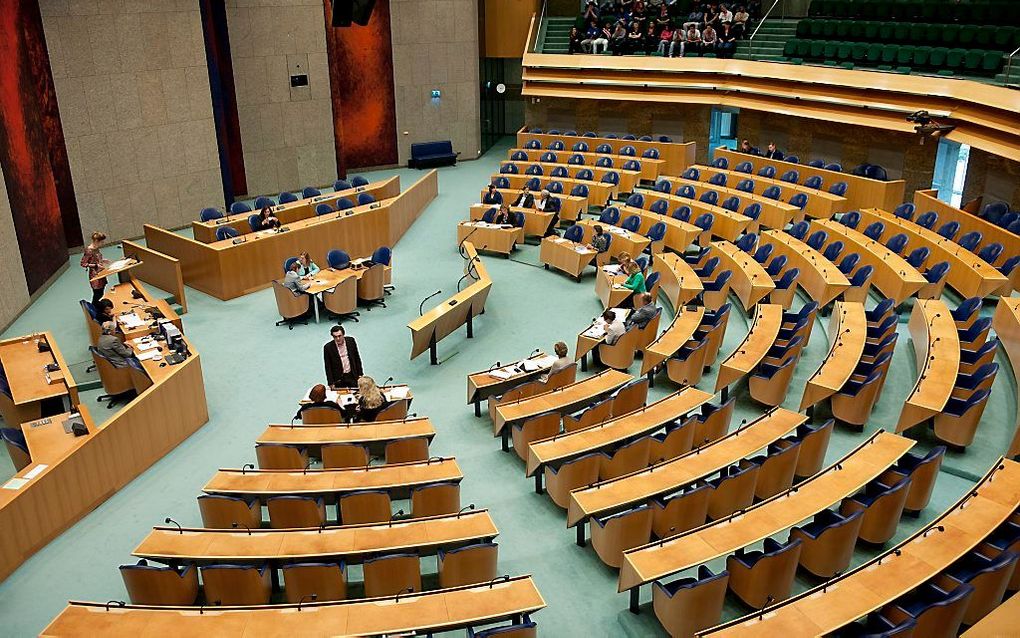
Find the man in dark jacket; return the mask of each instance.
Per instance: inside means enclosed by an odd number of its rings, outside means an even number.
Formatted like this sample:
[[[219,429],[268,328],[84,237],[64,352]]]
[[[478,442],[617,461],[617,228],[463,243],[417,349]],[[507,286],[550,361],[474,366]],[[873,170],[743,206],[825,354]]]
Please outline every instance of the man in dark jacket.
[[[356,387],[358,378],[363,375],[363,366],[355,339],[346,335],[343,326],[337,325],[330,329],[332,340],[324,345],[324,356],[325,372],[329,386],[335,388]]]
[[[784,155],[776,146],[775,142],[770,142],[765,153],[764,152],[764,157],[771,159],[780,160],[784,160]]]

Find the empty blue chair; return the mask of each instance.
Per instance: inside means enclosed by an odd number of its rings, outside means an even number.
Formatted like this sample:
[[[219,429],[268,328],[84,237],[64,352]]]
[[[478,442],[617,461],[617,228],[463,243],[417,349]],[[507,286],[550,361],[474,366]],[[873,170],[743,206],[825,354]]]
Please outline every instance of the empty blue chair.
[[[665,135],[660,135],[658,139],[659,142],[668,143],[672,143],[673,139],[669,136]]]
[[[916,209],[915,204],[907,202],[897,206],[893,213],[896,217],[909,220],[911,220]]]
[[[261,229],[261,220],[259,214],[253,214],[248,216],[247,220],[251,231],[256,232]]]
[[[832,263],[836,263],[837,260],[842,252],[844,245],[842,241],[838,240],[827,245],[823,253],[823,257]]]
[[[632,157],[636,156],[636,148],[631,145],[626,145],[620,149],[619,155],[624,156]]]
[[[695,246],[695,252],[682,254],[681,258],[693,267],[702,261],[707,256],[711,249],[707,247]]]
[[[941,236],[949,240],[953,240],[958,233],[961,225],[955,220],[942,225],[937,232]]]
[[[538,140],[532,139],[525,143],[525,148],[531,150],[536,150],[541,149],[541,144]]]
[[[585,165],[585,159],[582,155],[578,154],[572,154],[568,159],[567,163],[571,165]],[[605,166],[605,164],[598,163],[605,158],[600,158],[600,160],[596,162],[596,166]]]
[[[700,196],[699,201],[711,205],[716,205],[718,202],[718,193],[715,191],[707,191]]]
[[[701,565],[698,569],[697,577],[683,578],[664,585],[660,580],[653,581],[653,604],[656,615],[670,636],[692,636],[698,631],[706,627],[699,623],[705,618],[714,618],[720,615],[725,601],[729,572],[724,570],[714,575],[707,566]],[[696,613],[683,613],[688,610]],[[660,505],[664,510],[667,505]]]
[[[794,155],[788,155],[785,159],[786,162],[797,164],[799,163],[799,157]]]
[[[930,636],[939,633],[943,635],[956,635],[963,618],[964,613],[958,613],[956,627],[935,626],[930,622],[926,624],[923,617],[925,613],[933,609],[944,608],[951,606],[966,606],[968,600],[974,591],[974,586],[963,582],[950,591],[945,591],[934,583],[928,582],[913,590],[905,596],[893,603],[893,607],[899,612],[897,617],[905,617],[913,619],[916,623],[913,636]]]
[[[354,207],[355,203],[351,199],[344,197],[337,199],[336,204],[337,210],[343,211]],[[499,195],[500,201],[502,201],[502,195],[498,193],[496,194]]]
[[[358,193],[357,200],[358,205],[365,205],[373,203],[376,201],[372,194],[366,192]]]
[[[788,261],[787,257],[784,255],[778,255],[770,261],[768,265],[765,269],[768,274],[773,277],[777,276],[783,269],[786,265]]]
[[[838,221],[842,224],[852,229],[856,229],[860,222],[861,216],[858,211],[852,211],[842,215]]]
[[[747,161],[745,161],[736,165],[734,169],[735,171],[749,174],[753,172],[753,167],[751,163]]]
[[[903,251],[906,247],[908,242],[908,237],[903,233],[897,233],[890,238],[886,244],[886,246],[889,250],[898,255],[901,255]]]
[[[541,188],[541,180],[537,177],[532,177],[528,179],[525,185],[532,191],[539,191]]]
[[[937,223],[938,217],[937,213],[934,211],[928,211],[919,216],[916,221],[918,225],[930,230]]]
[[[672,184],[668,180],[662,179],[658,179],[653,187],[653,190],[664,193],[668,194],[672,192]]]
[[[688,185],[681,185],[678,189],[676,194],[681,197],[686,198],[692,199],[696,197],[696,191],[692,186]]]
[[[817,190],[821,188],[823,181],[820,176],[812,176],[807,178],[804,182],[803,186]]]
[[[121,565],[119,569],[133,605],[169,606],[190,606],[196,604],[199,588],[198,567],[190,563],[182,567],[149,565],[147,560],[141,559],[135,564]]]
[[[626,199],[626,205],[638,208],[643,208],[644,204],[644,196],[639,193],[633,193]]]
[[[230,213],[235,214],[251,212],[252,208],[243,202],[233,202],[230,207]]]
[[[716,168],[723,169],[728,169],[728,159],[724,157],[720,157],[715,159],[712,165]]]
[[[298,201],[299,198],[293,193],[286,191],[281,192],[278,198],[279,203],[282,204],[290,203]]]
[[[999,368],[999,363],[993,362],[979,366],[972,374],[959,374],[955,383],[955,388],[971,392],[983,389],[990,389]]]
[[[522,161],[527,161],[528,157],[527,153],[521,150],[517,150],[512,153],[511,157],[511,161],[517,162]],[[553,154],[547,153],[544,155],[551,155]],[[555,155],[552,156],[555,158]],[[556,161],[555,160],[550,161]]]
[[[476,630],[471,627],[467,627],[467,638],[500,638],[505,635],[521,636],[526,635],[537,635],[537,623],[531,620],[529,614],[524,614],[523,620],[512,624],[480,630]]]
[[[757,220],[761,214],[762,206],[758,202],[753,202],[745,208],[742,214],[747,217],[753,220]]]
[[[790,229],[786,231],[788,234],[797,239],[803,241],[810,227],[808,221],[801,221],[792,225]]]
[[[592,131],[586,131],[582,136],[582,137],[593,138],[597,137],[596,133]]]
[[[613,152],[612,146],[606,143],[602,143],[596,147],[595,152],[599,154],[612,154]]]
[[[824,160],[816,159],[808,161],[807,166],[815,168],[824,168],[825,164]]]
[[[304,198],[308,198],[320,196],[321,192],[317,189],[313,187],[309,186],[302,189],[302,194]]]
[[[727,178],[726,174],[722,173],[717,173],[708,180],[709,184],[717,186],[726,186],[727,182]]]
[[[641,157],[651,159],[659,159],[660,155],[658,149],[653,148],[649,148],[642,153]]]
[[[272,199],[264,196],[260,196],[255,199],[254,204],[254,208],[260,210],[266,207],[271,207],[275,205]]]
[[[710,257],[701,268],[695,268],[694,271],[700,278],[704,279],[712,275],[715,269],[720,264],[720,259],[717,257]]]
[[[550,177],[557,178],[565,178],[569,175],[566,167],[558,166],[553,168],[550,174]]]
[[[589,145],[583,141],[579,141],[572,146],[572,151],[577,152],[589,152]]]
[[[387,246],[381,246],[372,253],[371,261],[375,263],[382,264],[386,266],[390,265],[392,256],[392,250]]]
[[[840,181],[834,184],[829,190],[830,194],[838,196],[844,196],[848,188],[848,183]]]
[[[603,183],[607,183],[615,186],[619,184],[620,178],[618,173],[614,171],[609,171],[604,175],[600,181]]]
[[[758,247],[753,256],[754,260],[761,264],[763,264],[769,259],[775,247],[771,244],[765,244]]]
[[[897,325],[898,317],[894,314],[889,314],[880,319],[880,321],[875,325],[868,325],[866,328],[866,332],[868,339],[878,339],[885,335]]]
[[[641,222],[641,218],[636,215],[630,215],[621,223],[621,227],[628,231],[636,233],[640,227]]]
[[[701,180],[700,179],[700,170],[697,168],[692,166],[685,170],[682,176],[685,179],[697,181]]]
[[[794,267],[786,271],[778,281],[776,281],[776,290],[787,290],[795,286],[800,272],[798,268]]]
[[[860,259],[860,255],[856,253],[851,253],[845,256],[840,262],[837,267],[843,275],[849,275],[857,265]]]
[[[704,231],[708,231],[712,228],[714,221],[714,215],[710,213],[704,213],[696,218],[693,224]]]
[[[773,185],[768,187],[763,191],[762,196],[769,199],[778,200],[782,194],[782,190],[779,186]]]
[[[738,212],[739,209],[740,201],[736,196],[731,196],[722,202],[721,207],[734,212]]]
[[[833,171],[838,172],[842,172],[842,168],[841,164],[837,163],[832,163],[825,166],[825,170]]]
[[[980,309],[982,304],[981,297],[972,297],[963,300],[955,309],[951,310],[951,314],[955,322],[959,324],[967,325]]]
[[[358,175],[353,177],[350,181],[352,186],[356,188],[358,187],[365,186],[369,184],[368,180],[362,176]]]
[[[806,242],[808,246],[817,251],[819,251],[825,243],[828,237],[826,232],[822,229],[811,234],[808,238]]]
[[[639,256],[633,261],[638,265],[639,269],[643,272],[647,269],[649,259],[645,256]],[[647,289],[647,283],[646,286]]]
[[[620,211],[615,207],[608,207],[599,215],[599,223],[610,225],[616,226],[620,219]]]
[[[780,181],[782,181],[795,184],[799,182],[799,172],[795,170],[789,170],[780,177]]]
[[[554,151],[562,151],[565,147],[563,142],[559,140],[554,140],[549,144],[547,148]]]
[[[771,179],[775,177],[776,169],[772,166],[766,166],[758,171],[758,176],[759,176]]]
[[[736,189],[742,191],[742,192],[753,193],[755,188],[755,184],[753,180],[749,179],[743,179],[736,185]]]
[[[328,214],[335,211],[328,203],[323,202],[316,205],[315,210],[316,215],[321,215]]]
[[[714,280],[708,281],[703,281],[704,292],[717,292],[723,290],[728,284],[732,276],[732,270],[724,270],[719,273]]]
[[[494,185],[499,189],[510,189],[510,182],[508,178],[504,176],[500,176],[495,179]]]
[[[326,256],[329,267],[335,269],[341,269],[345,268],[349,265],[351,260],[349,255],[345,251],[338,249],[333,249],[328,251]]]
[[[860,268],[849,278],[850,286],[856,288],[863,287],[869,280],[873,271],[873,267],[870,265],[865,265]]]
[[[746,233],[736,240],[735,246],[744,252],[751,252],[754,248],[757,242],[757,235],[753,233]]]
[[[553,163],[557,162],[557,156],[554,152],[547,151],[542,153],[539,160],[542,162]],[[525,161],[526,157],[525,160],[516,160],[519,161]]]
[[[795,206],[801,210],[803,210],[807,205],[809,200],[807,194],[803,193],[797,193],[790,199],[788,203],[793,206]]]
[[[1020,219],[1020,213],[1010,211],[1001,217],[997,223],[997,225],[1003,228],[1007,228],[1013,225],[1014,222],[1018,219]]]
[[[979,215],[992,223],[997,223],[997,220],[1003,215],[1010,211],[1007,203],[999,201],[986,204]]]
[[[577,136],[577,131],[575,130],[568,130],[564,132],[564,135],[569,136]]]
[[[652,245],[663,240],[667,229],[665,223],[661,222],[656,222],[650,226],[645,236],[650,240],[651,244],[645,249],[650,252]]]
[[[1003,250],[1002,244],[995,242],[984,246],[978,254],[979,258],[990,264],[994,264],[997,261]]]
[[[218,209],[212,208],[203,208],[200,213],[200,221],[207,222],[222,218],[223,214]]]
[[[621,138],[625,141],[633,141],[638,140],[636,136],[632,134],[626,134]]]
[[[910,265],[917,269],[921,269],[930,254],[930,250],[926,247],[923,246],[916,249],[909,254],[906,260]]]
[[[519,172],[517,165],[510,163],[506,164],[503,164],[500,169],[500,174],[518,174]]]
[[[649,208],[650,212],[663,215],[667,214],[668,210],[668,204],[667,200],[659,200],[651,204]]]
[[[991,317],[985,317],[975,320],[969,327],[964,330],[958,330],[960,344],[962,349],[973,350],[985,343],[992,321]]]
[[[870,323],[882,320],[894,307],[895,303],[891,298],[883,298],[873,309],[865,311],[866,319]]]
[[[864,229],[863,234],[869,238],[876,241],[880,241],[885,229],[883,222],[873,222]]]
[[[240,233],[235,229],[228,226],[224,226],[216,229],[216,238],[221,241],[226,239],[238,237]]]
[[[572,196],[583,197],[587,198],[589,194],[589,190],[587,186],[583,184],[577,184],[571,189],[570,194]]]
[[[583,235],[583,228],[575,224],[566,230],[564,234],[564,238],[570,241],[577,243],[581,242]]]
[[[961,247],[971,252],[976,252],[976,248],[981,242],[983,238],[982,232],[972,231],[965,234],[959,238],[958,243]]]
[[[591,181],[594,177],[594,173],[591,169],[585,168],[579,170],[574,178],[583,181]]]
[[[627,160],[622,164],[622,169],[628,171],[641,171],[641,165],[638,161],[634,160]]]
[[[672,217],[681,221],[689,222],[691,214],[691,210],[689,206],[684,205],[679,207],[673,212]]]
[[[552,194],[562,194],[564,189],[562,182],[556,181],[550,181],[547,185],[547,190]]]
[[[950,269],[950,264],[946,260],[935,264],[926,270],[923,275],[928,282],[932,284],[939,284],[945,277]]]

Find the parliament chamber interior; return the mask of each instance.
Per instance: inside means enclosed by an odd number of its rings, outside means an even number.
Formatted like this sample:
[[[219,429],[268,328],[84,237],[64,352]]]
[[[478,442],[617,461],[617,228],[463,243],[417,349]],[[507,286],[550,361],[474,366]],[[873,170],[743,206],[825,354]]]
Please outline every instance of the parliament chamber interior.
[[[1020,2],[991,0],[14,0],[0,3],[0,238],[0,538],[0,636],[663,636],[1020,637],[1020,294]]]

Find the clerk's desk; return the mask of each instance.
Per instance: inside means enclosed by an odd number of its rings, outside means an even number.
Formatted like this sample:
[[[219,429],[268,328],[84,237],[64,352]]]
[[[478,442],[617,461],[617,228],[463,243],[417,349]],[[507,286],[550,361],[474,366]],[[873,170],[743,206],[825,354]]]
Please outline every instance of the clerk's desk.
[[[41,418],[45,409],[49,412],[65,410],[78,403],[77,385],[51,333],[45,332],[0,341],[0,365],[8,386],[6,392],[0,390],[0,412],[7,427],[16,428],[19,424]],[[49,365],[56,365],[58,369],[48,373],[45,368]],[[48,352],[40,352],[40,346],[49,348]]]
[[[47,543],[84,516],[166,454],[208,421],[208,416],[200,356],[192,344],[184,337],[191,355],[178,365],[168,365],[165,361],[143,360],[144,384],[137,397],[114,412],[103,409],[104,422],[94,421],[86,408],[78,405],[90,434],[73,440],[61,436],[63,417],[57,416],[36,432],[30,423],[26,437],[34,461],[14,478],[29,478],[0,488],[0,529],[18,531],[7,535],[0,545],[0,578],[6,578],[25,560]],[[143,295],[142,302],[151,304],[155,301],[138,282],[130,284]],[[78,404],[73,381],[67,385],[72,402]],[[47,336],[55,357],[60,355],[51,337]],[[139,347],[129,338],[126,343],[139,353]],[[0,359],[4,356],[4,346],[0,343]],[[67,369],[61,358],[61,369]]]
[[[179,259],[186,284],[222,300],[228,300],[270,286],[272,281],[284,277],[283,265],[286,259],[307,251],[321,265],[330,249],[340,248],[353,257],[367,256],[381,246],[393,247],[438,192],[437,172],[433,170],[394,197],[342,211],[300,220],[284,225],[287,231],[254,233],[238,238],[241,242],[236,244],[230,239],[206,244],[152,225],[144,225],[147,247]]]
[[[365,193],[369,194],[377,201],[396,197],[400,192],[400,183],[398,175],[388,179],[341,191],[323,194],[310,198],[305,198],[289,203],[272,205],[273,212],[283,225],[316,216],[315,209],[319,204],[325,203],[336,209],[337,200],[345,198],[356,204],[358,195]],[[228,215],[208,222],[192,221],[193,234],[196,241],[211,243],[217,241],[216,232],[220,227],[230,227],[244,235],[252,232],[248,220],[250,215],[259,214],[260,210]]]
[[[113,310],[119,330],[126,340],[136,338],[151,332],[151,327],[160,315],[172,323],[183,332],[183,325],[180,317],[166,300],[154,297],[140,281],[132,279],[117,284],[107,289],[103,296],[113,303]],[[144,321],[144,325],[137,327],[128,327],[120,315],[133,313]]]
[[[317,632],[341,636],[418,635],[433,631],[448,630],[513,618],[543,609],[546,605],[531,576],[517,576],[488,583],[381,598],[315,603],[294,604],[219,608],[199,613],[199,607],[168,607],[124,606],[72,601],[42,632],[41,636],[98,636],[115,635],[142,638],[167,636],[205,638],[212,636],[301,636]]]

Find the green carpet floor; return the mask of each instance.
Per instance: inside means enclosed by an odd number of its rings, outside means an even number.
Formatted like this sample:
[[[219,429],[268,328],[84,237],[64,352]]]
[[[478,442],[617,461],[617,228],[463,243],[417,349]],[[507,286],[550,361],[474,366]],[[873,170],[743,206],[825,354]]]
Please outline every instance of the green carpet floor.
[[[628,613],[626,595],[616,593],[616,571],[603,565],[590,547],[578,547],[561,511],[547,496],[535,494],[518,458],[500,451],[487,419],[477,419],[465,401],[467,374],[563,340],[573,347],[578,332],[600,311],[591,270],[581,283],[538,267],[538,247],[524,246],[510,259],[484,258],[494,282],[485,314],[475,320],[475,339],[467,340],[462,330],[439,344],[440,367],[429,367],[427,355],[409,362],[410,337],[406,325],[426,295],[437,290],[452,294],[462,273],[462,261],[455,249],[455,230],[511,143],[509,138],[478,160],[440,170],[440,195],[394,249],[394,290],[385,307],[362,312],[359,323],[347,323],[348,332],[358,339],[367,373],[380,380],[390,376],[414,388],[413,412],[431,417],[438,433],[432,448],[435,454],[456,456],[465,475],[461,499],[490,509],[500,530],[500,573],[533,574],[549,606],[534,616],[543,635],[635,636],[664,635],[647,604],[639,616]],[[303,391],[323,378],[321,347],[328,339],[329,323],[296,327],[293,331],[272,325],[278,319],[273,293],[269,289],[224,303],[189,288],[185,331],[202,356],[210,420],[204,428],[38,553],[0,585],[0,635],[24,636],[38,633],[69,599],[105,601],[127,597],[116,566],[132,561],[130,553],[152,527],[169,515],[186,527],[201,525],[195,497],[216,469],[255,461],[254,440],[270,422],[288,422]],[[975,444],[965,453],[948,456],[931,504],[919,519],[903,519],[896,541],[908,535],[960,497],[1005,448],[1015,424],[1016,388],[1006,360],[999,358],[1005,370],[998,377]],[[69,269],[2,335],[6,337],[50,329],[68,361],[87,359],[87,334],[77,302],[88,290],[75,256]],[[891,429],[917,375],[905,323],[899,325],[901,336],[884,393],[865,434],[837,429],[827,455],[831,462],[878,428]],[[796,409],[805,382],[828,351],[822,318],[801,360],[785,407]],[[720,357],[727,356],[747,334],[748,322],[735,304]],[[737,386],[738,403],[735,423],[765,411],[747,399],[746,384]],[[401,169],[368,174],[371,180],[399,173],[405,188],[423,173]],[[652,401],[676,389],[664,377],[651,392]],[[728,602],[724,619],[749,611]],[[0,453],[0,476],[12,474],[7,457]],[[917,450],[932,446],[929,435],[919,433]],[[717,366],[699,386],[713,389]],[[88,406],[100,420],[107,409],[91,402]],[[435,570],[434,558],[422,560],[425,571]],[[874,554],[859,550],[855,565]],[[797,590],[816,584],[798,579]],[[642,602],[651,601],[646,587]]]

